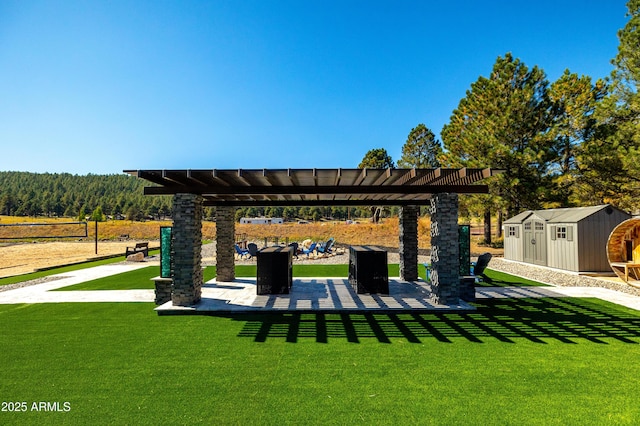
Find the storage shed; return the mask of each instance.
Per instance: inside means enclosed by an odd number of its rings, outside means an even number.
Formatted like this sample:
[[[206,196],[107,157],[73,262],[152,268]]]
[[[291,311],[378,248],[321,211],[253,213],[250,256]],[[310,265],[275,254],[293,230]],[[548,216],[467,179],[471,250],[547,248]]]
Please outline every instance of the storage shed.
[[[631,217],[628,213],[607,204],[599,206],[525,211],[509,219],[504,222],[504,241],[505,259],[513,260],[577,272],[602,272],[611,270],[606,250],[609,235],[616,226]]]

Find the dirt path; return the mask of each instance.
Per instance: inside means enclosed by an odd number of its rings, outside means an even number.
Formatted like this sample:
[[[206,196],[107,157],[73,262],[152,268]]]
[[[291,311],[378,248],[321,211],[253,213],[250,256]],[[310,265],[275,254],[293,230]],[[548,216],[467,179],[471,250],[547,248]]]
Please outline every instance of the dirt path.
[[[98,242],[98,255],[95,254],[95,242],[55,242],[35,243],[5,244],[0,246],[0,278],[32,272],[38,269],[79,262],[107,255],[124,254],[127,247],[135,245],[136,241],[118,242]]]

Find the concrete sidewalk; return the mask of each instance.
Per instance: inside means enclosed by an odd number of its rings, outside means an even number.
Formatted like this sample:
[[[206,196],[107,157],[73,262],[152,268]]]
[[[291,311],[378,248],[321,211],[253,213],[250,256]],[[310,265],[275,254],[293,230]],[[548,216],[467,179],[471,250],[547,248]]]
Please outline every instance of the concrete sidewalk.
[[[0,292],[0,304],[45,303],[86,302],[153,302],[155,297],[154,290],[110,290],[88,291],[51,291],[61,288],[96,279],[131,271],[149,266],[148,262],[137,264],[117,264],[105,265],[52,275],[48,277],[48,282]]]

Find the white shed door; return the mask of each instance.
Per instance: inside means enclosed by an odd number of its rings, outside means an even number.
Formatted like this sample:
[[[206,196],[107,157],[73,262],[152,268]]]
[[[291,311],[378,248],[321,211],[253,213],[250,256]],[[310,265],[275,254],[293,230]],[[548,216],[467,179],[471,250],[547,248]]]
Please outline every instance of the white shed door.
[[[531,220],[523,223],[523,258],[525,262],[542,265],[546,265],[546,249],[545,226],[544,222],[537,220]]]

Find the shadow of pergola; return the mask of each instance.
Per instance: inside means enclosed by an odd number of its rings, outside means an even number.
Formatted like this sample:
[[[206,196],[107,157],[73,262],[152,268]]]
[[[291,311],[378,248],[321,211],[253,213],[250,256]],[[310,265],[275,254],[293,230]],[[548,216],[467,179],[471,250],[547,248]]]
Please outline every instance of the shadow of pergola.
[[[585,341],[604,345],[612,340],[630,344],[640,343],[640,315],[608,303],[586,298],[522,298],[517,299],[489,299],[476,303],[478,310],[470,313],[299,313],[295,312],[285,313],[241,314],[230,315],[233,320],[246,322],[238,337],[250,337],[256,342],[264,342],[270,339],[284,339],[288,342],[296,342],[300,339],[312,338],[319,343],[326,343],[331,339],[345,339],[350,342],[357,343],[364,339],[376,339],[382,343],[392,343],[396,338],[419,344],[431,338],[443,343],[454,343],[458,338],[480,344],[493,338],[506,343],[516,343],[521,340],[544,344],[552,340],[570,344],[577,344]]]

